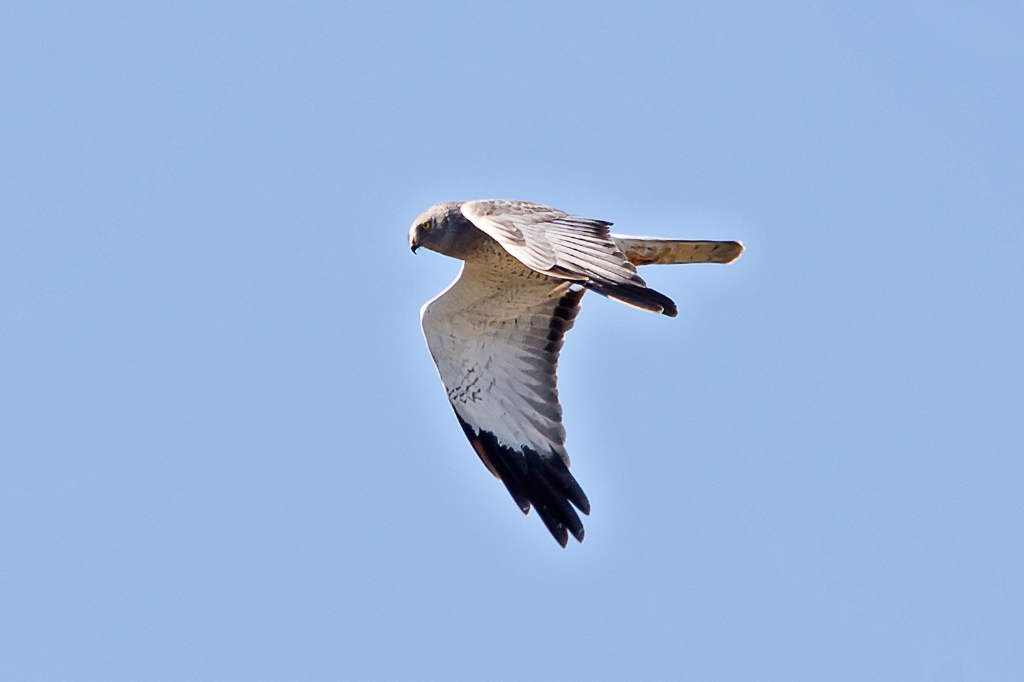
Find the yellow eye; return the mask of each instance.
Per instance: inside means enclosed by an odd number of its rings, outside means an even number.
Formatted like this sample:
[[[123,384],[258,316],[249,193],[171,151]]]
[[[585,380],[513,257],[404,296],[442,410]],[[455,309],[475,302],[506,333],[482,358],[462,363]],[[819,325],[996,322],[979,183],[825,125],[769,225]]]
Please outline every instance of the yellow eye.
[[[429,221],[425,221],[420,227],[421,231],[426,231],[430,229],[431,227],[431,222]]]

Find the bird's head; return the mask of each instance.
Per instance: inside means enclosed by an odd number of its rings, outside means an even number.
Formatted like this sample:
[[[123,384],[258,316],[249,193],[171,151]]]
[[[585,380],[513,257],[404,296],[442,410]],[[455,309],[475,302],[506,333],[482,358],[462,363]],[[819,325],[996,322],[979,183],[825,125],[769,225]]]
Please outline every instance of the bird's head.
[[[454,214],[461,218],[459,211],[460,203],[442,203],[433,206],[416,218],[409,231],[409,241],[411,249],[415,253],[421,246],[440,253],[449,254],[451,242],[457,231],[457,221],[453,219]]]

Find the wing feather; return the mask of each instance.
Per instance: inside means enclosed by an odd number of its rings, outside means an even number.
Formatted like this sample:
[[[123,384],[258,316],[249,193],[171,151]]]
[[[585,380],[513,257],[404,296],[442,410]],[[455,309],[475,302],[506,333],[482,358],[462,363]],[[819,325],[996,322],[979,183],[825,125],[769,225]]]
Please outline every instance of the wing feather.
[[[463,215],[479,229],[495,240],[511,255],[530,269],[559,278],[579,281],[592,290],[643,309],[668,315],[676,315],[675,305],[665,296],[647,289],[646,283],[609,233],[611,223],[576,216],[542,205],[508,200],[477,200],[463,203],[460,209]]]
[[[589,501],[568,470],[569,459],[564,447],[565,436],[556,383],[557,360],[565,332],[572,327],[585,289],[571,289],[573,283],[549,277],[539,277],[511,259],[506,270],[466,262],[456,282],[422,308],[421,321],[427,343],[459,422],[484,465],[502,481],[524,514],[534,507],[556,540],[564,546],[569,534],[582,541],[584,530],[574,507],[589,514]],[[508,294],[514,284],[515,296]]]

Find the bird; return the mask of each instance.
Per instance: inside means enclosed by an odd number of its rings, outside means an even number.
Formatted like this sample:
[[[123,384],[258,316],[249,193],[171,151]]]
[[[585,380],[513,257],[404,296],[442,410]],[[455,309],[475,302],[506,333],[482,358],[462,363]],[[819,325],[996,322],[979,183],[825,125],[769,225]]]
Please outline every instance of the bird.
[[[566,333],[573,325],[587,290],[646,311],[676,318],[679,309],[669,297],[648,287],[635,268],[644,264],[731,263],[745,248],[739,241],[698,241],[627,236],[610,233],[612,223],[578,216],[540,204],[507,199],[437,203],[418,216],[409,230],[409,243],[414,254],[420,247],[463,261],[459,275],[446,289],[422,306],[419,319],[427,345],[459,424],[483,465],[501,481],[524,515],[533,507],[555,540],[564,548],[570,534],[581,543],[586,533],[577,511],[588,516],[591,508],[587,496],[570,472],[555,373]]]

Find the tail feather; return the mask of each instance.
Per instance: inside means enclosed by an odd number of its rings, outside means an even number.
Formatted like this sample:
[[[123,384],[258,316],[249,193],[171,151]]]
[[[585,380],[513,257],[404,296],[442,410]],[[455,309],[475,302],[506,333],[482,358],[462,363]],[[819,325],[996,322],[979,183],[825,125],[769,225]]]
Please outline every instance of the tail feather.
[[[610,235],[618,247],[624,253],[628,261],[635,266],[655,264],[714,263],[726,264],[736,260],[743,251],[743,244],[737,241],[710,241],[680,240]]]

